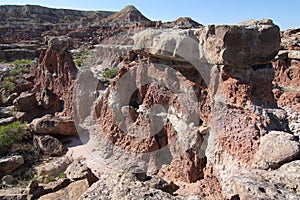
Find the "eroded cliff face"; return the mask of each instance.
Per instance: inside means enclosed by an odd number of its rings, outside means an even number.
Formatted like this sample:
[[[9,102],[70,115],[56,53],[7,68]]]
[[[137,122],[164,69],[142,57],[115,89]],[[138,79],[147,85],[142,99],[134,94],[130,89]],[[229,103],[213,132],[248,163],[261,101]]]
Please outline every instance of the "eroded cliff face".
[[[95,139],[96,146],[93,150],[106,159],[111,167],[124,170],[133,167],[159,175],[167,180],[177,182],[197,182],[206,186],[210,179],[221,185],[215,190],[222,190],[223,198],[232,198],[238,195],[253,199],[260,191],[251,192],[243,190],[237,186],[240,182],[234,177],[249,173],[256,169],[263,170],[277,168],[286,161],[295,159],[299,153],[299,142],[295,140],[296,151],[280,155],[281,159],[270,162],[260,156],[266,144],[261,142],[261,138],[265,137],[274,130],[286,132],[290,137],[297,134],[289,129],[284,110],[277,106],[277,100],[274,96],[273,80],[278,76],[271,63],[280,48],[280,37],[279,28],[269,20],[249,21],[230,26],[211,26],[185,30],[162,30],[148,29],[137,33],[134,37],[134,44],[131,52],[127,59],[121,60],[119,73],[109,88],[101,93],[95,104],[96,122],[99,123],[100,130],[92,133],[90,137]],[[215,198],[208,191],[203,189],[200,193]],[[273,194],[266,192],[265,197],[276,195],[283,196],[279,193]],[[118,165],[114,160],[118,158]],[[284,191],[283,187],[277,191]]]

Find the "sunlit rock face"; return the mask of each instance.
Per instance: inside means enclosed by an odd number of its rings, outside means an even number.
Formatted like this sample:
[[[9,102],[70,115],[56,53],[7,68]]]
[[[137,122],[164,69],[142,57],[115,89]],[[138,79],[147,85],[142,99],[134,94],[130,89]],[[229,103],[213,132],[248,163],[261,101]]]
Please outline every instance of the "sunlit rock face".
[[[260,138],[269,134],[272,130],[288,132],[284,111],[278,108],[277,101],[274,97],[272,82],[274,78],[274,70],[270,62],[276,55],[280,47],[280,39],[279,28],[269,20],[250,21],[235,25],[212,26],[181,30],[168,30],[148,29],[139,32],[133,36],[133,46],[128,47],[128,54],[119,56],[118,67],[120,67],[118,74],[107,89],[100,87],[96,78],[93,86],[98,88],[92,96],[97,101],[89,103],[94,109],[92,118],[85,118],[78,120],[84,122],[89,134],[89,140],[87,144],[93,155],[101,160],[105,164],[115,170],[127,171],[132,169],[146,171],[151,174],[157,174],[169,181],[182,182],[195,182],[199,180],[208,181],[214,176],[225,198],[230,198],[240,194],[241,189],[234,187],[238,180],[233,178],[241,173],[247,174],[255,168],[261,168],[258,164],[259,154],[259,149],[264,149],[263,145],[269,143],[260,143]],[[82,84],[84,79],[79,77],[90,75],[84,74],[79,76],[76,87],[82,92],[87,89]],[[293,160],[297,154],[297,140],[293,142]],[[288,138],[287,144],[294,139],[288,136],[281,139]],[[280,158],[280,160],[291,159],[288,153],[279,156],[288,155],[289,158]],[[123,48],[118,46],[116,52]],[[85,110],[83,105],[79,108]],[[107,58],[111,59],[110,53]]]

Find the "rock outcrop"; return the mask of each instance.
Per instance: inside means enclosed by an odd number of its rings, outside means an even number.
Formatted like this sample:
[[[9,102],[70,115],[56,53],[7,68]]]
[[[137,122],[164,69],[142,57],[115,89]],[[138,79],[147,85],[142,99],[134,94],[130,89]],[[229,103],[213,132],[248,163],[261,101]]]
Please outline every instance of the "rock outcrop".
[[[0,198],[55,199],[118,199],[122,198],[181,199],[299,199],[300,117],[299,69],[300,65],[299,29],[280,32],[278,27],[269,19],[257,21],[252,20],[233,25],[210,25],[205,27],[189,18],[180,18],[170,23],[154,22],[148,19],[133,6],[128,6],[118,12],[79,11],[28,6],[0,6],[1,24],[0,53],[0,59],[11,61],[17,58],[33,58],[40,53],[39,59],[32,62],[30,75],[24,76],[28,66],[9,68],[1,66],[0,79],[8,83],[1,85],[0,125],[9,124],[17,120],[30,122],[22,136],[22,144],[13,144],[6,157],[0,158],[0,187],[10,192],[0,191]],[[23,193],[18,190],[12,192],[8,188],[19,181],[15,174],[31,178],[34,171],[38,179],[31,181]],[[81,65],[80,72],[74,63],[72,53],[77,65]],[[35,160],[36,166],[32,168],[30,159]],[[33,147],[21,147],[25,142]],[[16,17],[23,17],[20,24]],[[81,60],[85,56],[89,62]],[[90,49],[86,53],[81,49]],[[30,166],[33,171],[26,171]],[[68,150],[68,154],[60,158]]]
[[[286,162],[296,159],[299,154],[299,142],[289,131],[285,111],[279,108],[273,92],[273,81],[275,74],[271,61],[277,54],[280,48],[280,37],[279,28],[270,20],[250,21],[230,26],[211,26],[188,30],[159,30],[149,29],[137,33],[134,37],[134,44],[129,58],[120,62],[121,69],[109,88],[101,93],[95,104],[95,114],[98,122],[97,131],[90,130],[90,138],[91,142],[87,144],[93,155],[102,157],[110,167],[128,171],[132,167],[137,170],[144,170],[150,173],[156,173],[170,181],[181,182],[194,182],[199,181],[205,185],[213,176],[220,185],[215,187],[221,189],[223,198],[243,197],[244,193],[230,182],[235,177],[242,173],[252,173],[252,166],[276,169]],[[270,138],[274,139],[275,133],[284,141],[279,143],[287,146],[286,151],[276,153],[266,159],[267,153],[262,152],[268,148]],[[291,194],[298,195],[292,190],[288,190]]]
[[[43,51],[41,54],[38,62],[31,70],[35,78],[33,91],[37,93],[37,92],[41,92],[46,89],[50,90],[62,100],[64,109],[62,115],[72,117],[72,104],[71,106],[72,98],[72,94],[73,84],[76,78],[78,69],[76,67],[71,54],[67,51],[72,45],[71,39],[67,37],[59,37],[57,38],[51,38],[48,42],[48,49]]]

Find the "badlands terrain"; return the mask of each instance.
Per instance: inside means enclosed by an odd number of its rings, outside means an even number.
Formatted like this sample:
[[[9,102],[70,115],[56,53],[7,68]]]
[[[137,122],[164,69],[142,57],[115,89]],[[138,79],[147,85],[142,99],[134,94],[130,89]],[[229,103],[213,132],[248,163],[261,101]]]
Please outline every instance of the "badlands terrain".
[[[0,190],[0,199],[191,199],[295,199],[300,200],[300,28],[282,31],[271,19],[251,20],[233,25],[212,25],[204,26],[190,18],[182,17],[170,22],[151,21],[133,6],[127,6],[119,12],[55,9],[32,5],[18,6],[0,6]]]

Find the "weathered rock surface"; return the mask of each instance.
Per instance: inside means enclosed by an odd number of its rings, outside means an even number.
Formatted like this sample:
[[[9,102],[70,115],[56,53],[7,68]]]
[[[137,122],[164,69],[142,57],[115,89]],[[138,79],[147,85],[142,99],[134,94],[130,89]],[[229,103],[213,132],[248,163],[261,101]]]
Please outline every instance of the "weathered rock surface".
[[[5,189],[0,189],[0,199],[7,200],[24,200],[26,199],[26,195],[22,193],[24,189],[22,188],[7,188]]]
[[[57,177],[66,170],[70,162],[66,157],[62,157],[58,158],[54,158],[51,160],[47,162],[45,162],[38,166],[36,170],[37,171],[38,179],[39,181],[44,182],[50,182]]]
[[[19,97],[15,99],[13,103],[17,111],[23,112],[27,112],[31,111],[37,107],[39,107],[38,106],[35,94],[33,93],[22,93]]]
[[[290,161],[296,158],[300,155],[300,144],[296,138],[291,134],[284,132],[276,131],[272,131],[260,138],[260,143],[259,148],[254,157],[254,163],[256,163],[257,167],[262,169],[275,168],[279,166],[283,163],[289,161]]]
[[[299,172],[299,161],[294,161],[284,165],[277,170],[273,171],[266,171],[260,170],[254,171],[248,174],[244,174],[234,177],[233,183],[237,189],[240,198],[243,199],[254,199],[252,198],[259,199],[299,199],[300,196],[299,191],[299,185],[300,181]]]
[[[41,134],[43,134],[64,135],[69,136],[78,134],[73,120],[65,117],[55,117],[50,115],[46,115],[41,118],[34,119],[30,125],[31,129],[36,133]]]
[[[86,164],[82,164],[80,161],[76,160],[66,169],[65,173],[67,178],[71,179],[72,180],[81,180],[85,178],[88,180],[89,185],[91,185],[99,179],[92,173],[91,169],[88,168]]]
[[[15,156],[11,156],[5,157],[0,159],[0,174],[3,175],[7,175],[9,174],[24,164],[24,158],[22,156],[18,155],[13,155]]]
[[[198,62],[203,58],[207,59],[210,64],[225,65],[244,68],[269,62],[275,57],[280,47],[280,39],[279,28],[270,20],[263,20],[261,21],[249,21],[241,23],[237,25],[229,26],[211,26],[200,29],[197,34],[199,34],[199,41],[192,42],[191,38],[197,40],[191,36],[187,37],[187,36],[190,31],[178,33],[173,31],[147,30],[138,34],[135,38],[135,45],[134,49],[148,49],[149,53],[160,55],[182,56],[184,59],[188,58],[199,59]],[[187,47],[188,43],[194,44],[191,48]],[[195,44],[200,43],[200,48],[196,48]],[[188,50],[188,52],[183,51]]]
[[[180,197],[176,197],[169,194],[156,189],[152,188],[148,186],[142,182],[135,180],[130,175],[112,174],[105,174],[100,177],[98,181],[91,186],[85,193],[81,195],[80,199],[113,199],[111,200],[124,199],[181,199]]]
[[[71,199],[78,199],[88,188],[89,187],[88,182],[85,178],[84,180],[80,180],[72,183],[65,188],[56,192],[45,195],[39,198],[39,199],[43,200],[58,199],[66,200]]]
[[[33,139],[33,142],[36,148],[37,149],[41,151],[44,155],[55,156],[59,156],[63,155],[65,149],[62,143],[57,139],[49,135],[45,135],[41,136],[35,135]]]
[[[299,199],[299,150],[300,118],[299,95],[300,39],[299,29],[281,32],[282,40],[281,45],[279,29],[271,20],[249,21],[234,25],[213,25],[205,27],[188,18],[181,18],[170,23],[152,22],[145,17],[133,6],[128,6],[119,12],[83,12],[68,10],[56,10],[35,6],[0,6],[0,15],[7,16],[24,16],[22,26],[14,20],[8,24],[6,18],[0,19],[3,26],[0,30],[0,43],[9,43],[0,47],[0,58],[19,56],[23,56],[23,51],[37,53],[44,36],[48,45],[47,49],[42,51],[39,59],[30,70],[34,78],[20,79],[14,92],[18,94],[34,87],[30,94],[22,93],[20,97],[14,95],[10,98],[19,113],[11,113],[10,108],[2,109],[0,113],[3,123],[9,123],[17,119],[29,121],[38,117],[30,125],[33,131],[42,135],[34,137],[37,145],[47,154],[55,156],[62,154],[62,147],[59,141],[46,134],[61,135],[73,135],[77,134],[74,122],[82,123],[78,129],[80,133],[84,132],[89,152],[96,161],[100,155],[101,164],[105,164],[123,174],[102,174],[98,182],[94,183],[97,179],[86,165],[76,160],[70,166],[67,158],[55,159],[38,167],[38,180],[45,182],[57,180],[53,183],[43,184],[32,182],[29,186],[29,197],[47,199],[60,198],[103,199],[138,198],[161,199]],[[69,50],[82,44],[94,49],[93,76],[81,76],[77,81],[78,87],[73,87],[78,73]],[[118,75],[107,88],[93,77],[103,78],[102,72],[112,68],[120,68]],[[12,41],[17,41],[38,38],[37,42],[20,45],[21,43],[9,45]],[[143,29],[148,26],[152,26],[176,29]],[[123,172],[133,168],[134,175]],[[57,179],[64,173],[68,179]],[[74,109],[80,110],[73,117]],[[90,113],[92,102],[96,99],[95,103]],[[172,196],[173,193],[185,196]],[[96,46],[89,46],[101,42]]]

